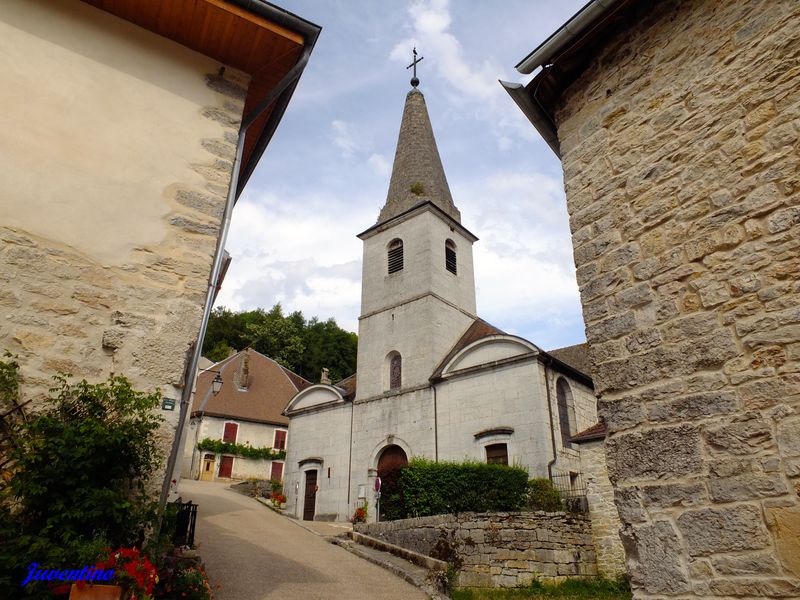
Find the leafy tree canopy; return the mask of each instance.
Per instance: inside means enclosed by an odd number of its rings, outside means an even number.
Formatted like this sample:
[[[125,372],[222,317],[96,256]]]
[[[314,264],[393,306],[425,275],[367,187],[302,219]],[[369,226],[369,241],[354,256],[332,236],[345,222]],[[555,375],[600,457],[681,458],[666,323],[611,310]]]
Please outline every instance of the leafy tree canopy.
[[[333,382],[353,374],[356,368],[357,335],[340,328],[333,318],[322,321],[315,317],[307,320],[299,310],[285,316],[282,305],[278,303],[268,311],[261,308],[253,310],[236,312],[224,307],[218,307],[212,312],[203,346],[204,356],[216,362],[227,357],[231,351],[237,351],[249,347],[271,358],[310,381],[318,382],[323,368],[327,368]]]

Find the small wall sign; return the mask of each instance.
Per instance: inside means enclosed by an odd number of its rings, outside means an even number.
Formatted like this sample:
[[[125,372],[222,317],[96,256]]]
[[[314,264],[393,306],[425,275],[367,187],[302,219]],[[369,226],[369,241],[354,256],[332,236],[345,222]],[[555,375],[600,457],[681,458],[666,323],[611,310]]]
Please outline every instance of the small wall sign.
[[[163,410],[174,411],[175,407],[175,400],[168,398],[163,398],[162,401],[162,408]]]

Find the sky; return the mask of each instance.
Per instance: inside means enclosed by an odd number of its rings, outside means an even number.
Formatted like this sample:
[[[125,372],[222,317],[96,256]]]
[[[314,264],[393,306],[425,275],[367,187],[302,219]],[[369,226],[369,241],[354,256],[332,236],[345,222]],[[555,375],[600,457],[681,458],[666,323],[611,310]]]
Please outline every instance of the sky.
[[[216,303],[235,310],[269,308],[280,301],[286,313],[301,310],[306,317],[334,318],[341,327],[357,332],[360,298],[362,242],[355,235],[374,225],[385,201],[405,97],[410,88],[412,46],[425,58],[418,64],[418,74],[454,203],[461,210],[462,224],[480,238],[473,247],[478,315],[504,331],[524,337],[545,350],[583,342],[585,337],[574,267],[560,163],[497,81],[529,81],[514,70],[515,65],[578,10],[586,0],[505,0],[501,2],[428,0],[395,1],[341,0],[277,0],[282,7],[324,28],[282,121],[235,208],[227,248],[234,258]]]

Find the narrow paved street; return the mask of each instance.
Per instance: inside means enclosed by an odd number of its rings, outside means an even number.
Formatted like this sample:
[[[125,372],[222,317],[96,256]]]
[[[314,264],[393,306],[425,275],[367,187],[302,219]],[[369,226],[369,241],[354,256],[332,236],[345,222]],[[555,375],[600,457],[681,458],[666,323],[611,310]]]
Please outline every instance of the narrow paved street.
[[[183,480],[179,489],[183,498],[199,504],[196,541],[212,584],[222,586],[214,591],[216,600],[254,600],[273,599],[288,600],[337,599],[348,600],[371,599],[402,600],[427,598],[424,593],[387,571],[355,556],[270,510],[253,499],[235,493],[225,484]]]

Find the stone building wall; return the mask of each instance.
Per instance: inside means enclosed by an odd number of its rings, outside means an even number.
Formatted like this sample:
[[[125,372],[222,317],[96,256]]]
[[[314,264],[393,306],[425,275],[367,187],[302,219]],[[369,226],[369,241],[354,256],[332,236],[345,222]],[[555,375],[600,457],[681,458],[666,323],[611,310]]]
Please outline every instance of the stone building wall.
[[[800,597],[800,345],[800,92],[800,3],[789,1],[724,2],[697,0],[648,4],[627,29],[610,40],[591,65],[565,93],[557,117],[575,259],[600,411],[608,426],[607,456],[636,597]]]
[[[581,469],[592,526],[592,532],[597,559],[598,572],[610,578],[626,573],[625,555],[620,536],[621,521],[614,500],[614,491],[609,480],[603,439],[580,443],[580,452]]]
[[[443,515],[369,524],[355,524],[355,531],[450,563],[458,569],[458,586],[479,587],[512,587],[529,584],[533,580],[560,580],[568,577],[597,575],[597,569],[590,522],[586,516],[563,513],[462,513],[458,515]]]
[[[0,75],[0,145],[4,150],[4,166],[0,174],[0,206],[4,207],[0,235],[0,350],[13,352],[21,366],[21,395],[38,407],[52,385],[52,375],[62,372],[97,383],[113,373],[129,377],[137,389],[179,399],[187,352],[198,331],[230,176],[247,79],[230,68],[222,78],[216,61],[80,2],[8,1],[0,15],[0,34],[9,53],[7,66]],[[179,414],[177,410],[161,412],[168,419],[161,436],[162,449],[168,451]]]

